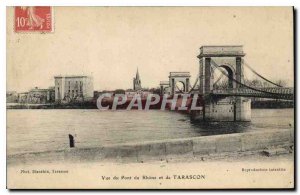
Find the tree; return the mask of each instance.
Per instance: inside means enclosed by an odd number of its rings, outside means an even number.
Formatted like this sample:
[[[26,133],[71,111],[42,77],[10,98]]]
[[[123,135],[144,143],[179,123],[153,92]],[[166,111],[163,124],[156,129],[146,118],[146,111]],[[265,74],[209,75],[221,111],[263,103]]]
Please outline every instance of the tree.
[[[121,89],[117,89],[113,92],[116,94],[125,94],[125,90]]]
[[[287,81],[285,80],[280,79],[276,81],[275,82],[275,83],[283,87],[286,87],[287,85]]]

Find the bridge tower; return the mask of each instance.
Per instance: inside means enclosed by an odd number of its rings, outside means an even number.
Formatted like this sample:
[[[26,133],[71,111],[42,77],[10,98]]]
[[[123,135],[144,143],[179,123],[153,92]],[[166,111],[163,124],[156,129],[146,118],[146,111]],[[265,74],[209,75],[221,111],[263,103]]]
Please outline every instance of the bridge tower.
[[[169,79],[170,91],[171,95],[174,95],[176,90],[177,83],[181,83],[183,85],[183,89],[182,92],[185,93],[189,92],[190,78],[190,73],[188,72],[170,72]]]
[[[169,81],[161,81],[160,84],[160,95],[169,94],[170,93],[169,90],[170,86]]]
[[[242,46],[202,46],[200,49],[200,55],[197,55],[200,61],[199,78],[200,83],[199,92],[204,98],[204,103],[203,110],[198,118],[202,119],[206,121],[251,121],[251,100],[247,98],[239,97],[235,96],[231,97],[219,97],[214,95],[214,72],[216,69],[220,69],[227,74],[228,79],[228,83],[227,90],[232,91],[241,87],[239,83],[243,83],[244,76],[243,71],[243,58],[245,54]]]

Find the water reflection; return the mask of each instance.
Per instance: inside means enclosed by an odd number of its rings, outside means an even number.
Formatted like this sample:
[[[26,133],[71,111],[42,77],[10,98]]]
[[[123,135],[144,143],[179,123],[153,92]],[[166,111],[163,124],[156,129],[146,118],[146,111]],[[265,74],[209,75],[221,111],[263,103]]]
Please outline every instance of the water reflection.
[[[240,133],[245,132],[250,130],[252,125],[251,122],[202,122],[190,121],[191,125],[194,127],[195,131],[201,134],[201,136],[205,136],[223,134]]]

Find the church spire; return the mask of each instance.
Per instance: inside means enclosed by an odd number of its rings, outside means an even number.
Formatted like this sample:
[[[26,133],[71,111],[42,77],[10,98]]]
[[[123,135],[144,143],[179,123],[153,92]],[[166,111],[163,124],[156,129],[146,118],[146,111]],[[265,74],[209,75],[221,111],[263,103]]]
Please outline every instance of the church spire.
[[[138,68],[137,66],[136,79],[136,80],[140,80],[139,71],[138,72]]]
[[[137,67],[136,77],[133,79],[133,89],[136,90],[141,90],[142,89],[141,84],[141,82],[138,69]]]

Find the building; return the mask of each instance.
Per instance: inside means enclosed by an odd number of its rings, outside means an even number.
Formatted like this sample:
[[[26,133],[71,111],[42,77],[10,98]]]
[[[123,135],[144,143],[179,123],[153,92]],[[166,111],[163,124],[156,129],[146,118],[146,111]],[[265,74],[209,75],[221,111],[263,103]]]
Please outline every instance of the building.
[[[56,87],[52,86],[48,88],[47,99],[48,102],[54,102],[55,100],[55,88]]]
[[[77,101],[83,101],[90,100],[94,97],[93,79],[91,76],[79,75],[76,75],[72,76],[55,76],[55,101],[62,101],[66,102]]]
[[[141,90],[142,89],[141,84],[141,82],[139,74],[138,69],[137,70],[136,76],[137,77],[133,78],[133,90],[136,91]]]
[[[55,92],[54,87],[50,87],[47,89],[43,89],[36,87],[26,92],[18,93],[17,98],[17,102],[23,104],[43,104],[50,103],[54,102],[55,98]]]
[[[54,96],[55,92],[54,87],[50,87],[47,89],[43,89],[36,87],[35,88],[30,90],[27,94],[27,98],[26,103],[33,104],[44,104],[54,102]]]
[[[6,103],[17,103],[18,101],[18,93],[15,91],[7,91],[6,94]]]
[[[18,93],[18,103],[22,103],[23,104],[27,103],[28,92],[21,92],[23,93]]]

